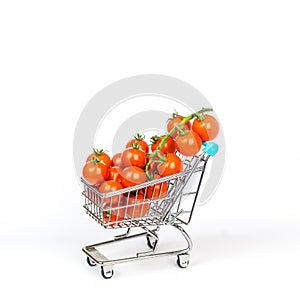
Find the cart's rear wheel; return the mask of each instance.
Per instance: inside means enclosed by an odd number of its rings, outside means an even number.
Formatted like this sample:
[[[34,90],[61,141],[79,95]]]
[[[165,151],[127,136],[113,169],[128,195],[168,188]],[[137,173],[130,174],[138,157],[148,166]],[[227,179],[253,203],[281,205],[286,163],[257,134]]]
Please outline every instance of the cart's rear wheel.
[[[93,267],[97,265],[93,260],[88,257],[87,258],[87,262],[89,266]]]
[[[148,247],[152,249],[153,250],[155,250],[156,246],[158,242],[158,240],[152,236],[148,234],[147,233],[146,239],[147,237],[147,243]]]
[[[108,279],[112,278],[112,277],[114,273],[112,268],[108,266],[101,266],[101,276],[102,274],[103,278]]]
[[[184,254],[181,254],[177,256],[177,265],[181,268],[186,268],[189,264],[189,257],[190,257],[188,253]]]

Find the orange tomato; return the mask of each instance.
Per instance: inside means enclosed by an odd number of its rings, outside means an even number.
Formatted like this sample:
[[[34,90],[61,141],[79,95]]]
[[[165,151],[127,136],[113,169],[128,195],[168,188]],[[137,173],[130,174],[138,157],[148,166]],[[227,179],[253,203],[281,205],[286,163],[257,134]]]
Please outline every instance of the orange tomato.
[[[150,204],[149,204],[148,200],[145,200],[144,195],[143,195],[140,193],[136,195],[130,195],[127,202],[128,202],[128,206],[126,211],[126,215],[132,218],[138,218],[145,217],[148,213]]]
[[[186,156],[191,156],[195,155],[200,151],[202,144],[201,138],[199,136],[196,132],[192,131],[187,131],[186,134],[182,135],[178,135],[176,138],[176,147],[178,151],[182,154]]]
[[[119,182],[121,182],[121,178],[120,174],[122,170],[121,168],[117,166],[113,166],[108,169],[108,178],[109,180],[113,180]]]
[[[147,187],[146,192],[146,198],[150,199],[154,199],[163,198],[166,196],[168,190],[168,186],[167,182],[164,182],[160,183],[156,183],[155,185],[151,185]],[[154,175],[154,180],[160,178],[160,176],[158,175]]]
[[[98,160],[96,159],[92,159],[90,162],[86,163],[83,169],[83,177],[89,184],[94,186],[97,185],[101,184],[107,177],[108,175],[108,170],[106,165],[102,163],[98,162]]]
[[[181,160],[176,154],[172,153],[168,153],[164,162],[158,164],[157,169],[158,172],[160,176],[165,177],[163,176],[168,176],[179,172],[182,171],[183,165]]]
[[[111,160],[108,154],[105,153],[103,149],[99,150],[97,149],[93,149],[93,153],[92,153],[87,157],[86,162],[89,162],[94,158],[98,159],[100,163],[107,165],[107,167],[110,167],[111,163]]]
[[[210,115],[206,115],[204,119],[203,120],[195,119],[193,122],[192,129],[199,135],[203,142],[204,141],[208,141],[212,140],[218,135],[219,129],[219,125],[218,121],[214,117]]]

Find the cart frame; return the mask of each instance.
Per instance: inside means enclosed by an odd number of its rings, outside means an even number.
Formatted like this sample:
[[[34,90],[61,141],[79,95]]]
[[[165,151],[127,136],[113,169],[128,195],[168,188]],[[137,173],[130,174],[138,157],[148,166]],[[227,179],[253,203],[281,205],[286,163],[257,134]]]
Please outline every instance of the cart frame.
[[[100,266],[102,276],[107,279],[113,277],[113,266],[116,264],[137,260],[154,258],[164,256],[177,256],[177,263],[179,267],[186,268],[189,264],[189,252],[192,248],[193,244],[191,239],[184,229],[179,225],[190,223],[194,210],[208,160],[218,152],[218,146],[214,142],[205,143],[203,151],[199,155],[191,157],[182,157],[185,169],[181,172],[170,176],[157,179],[135,186],[105,194],[101,193],[95,188],[91,186],[83,179],[81,180],[85,188],[82,193],[85,198],[85,202],[84,206],[86,213],[99,223],[103,227],[107,229],[112,229],[127,228],[127,231],[123,234],[115,236],[110,240],[85,246],[81,249],[87,255],[87,263],[91,266]],[[147,240],[148,250],[136,253],[134,256],[111,259],[109,259],[97,249],[99,247],[131,239],[145,236]],[[156,249],[159,239],[158,234],[160,227],[165,225],[169,225],[176,228],[185,240],[187,244],[185,248],[161,252],[157,252]],[[135,197],[143,191],[144,194],[150,194],[146,191],[151,187],[152,189],[152,198],[144,196],[144,202],[137,202],[136,198],[134,202],[129,202],[128,198],[132,195]],[[197,182],[194,186],[195,191],[185,190],[187,186],[193,176],[196,176]],[[144,231],[136,234],[131,234],[131,230],[137,227]],[[162,184],[168,184],[168,189],[165,195],[162,191]],[[154,188],[159,186],[159,193],[157,198],[154,198]]]

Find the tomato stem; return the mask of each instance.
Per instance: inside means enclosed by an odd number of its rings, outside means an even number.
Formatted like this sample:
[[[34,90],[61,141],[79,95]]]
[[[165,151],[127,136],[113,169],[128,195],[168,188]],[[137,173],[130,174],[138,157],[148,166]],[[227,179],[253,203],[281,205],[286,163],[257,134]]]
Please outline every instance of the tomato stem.
[[[145,135],[137,133],[134,137],[135,139],[139,141],[143,141],[145,139]]]
[[[141,148],[139,144],[137,143],[139,142],[135,142],[133,143],[132,143],[131,147],[134,149],[140,149]]]
[[[203,116],[204,113],[208,111],[213,111],[213,109],[209,108],[202,108],[202,109],[186,117],[181,116],[176,113],[178,117],[179,116],[182,117],[182,121],[181,121],[176,125],[162,138],[160,143],[153,153],[151,153],[150,156],[149,160],[146,165],[145,168],[146,175],[148,179],[151,179],[152,176],[150,172],[149,171],[149,167],[150,165],[153,161],[156,156],[159,156],[160,151],[169,137],[176,131],[178,131],[182,125],[186,124],[187,122],[196,117],[198,118],[199,117]]]
[[[90,162],[95,165],[99,163],[101,161],[97,158],[99,157],[93,157]]]

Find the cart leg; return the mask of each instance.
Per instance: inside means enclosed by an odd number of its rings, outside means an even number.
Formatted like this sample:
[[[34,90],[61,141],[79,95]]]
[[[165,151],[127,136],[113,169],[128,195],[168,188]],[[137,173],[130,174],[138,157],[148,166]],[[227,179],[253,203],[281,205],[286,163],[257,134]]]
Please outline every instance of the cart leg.
[[[157,245],[158,241],[158,237],[157,235],[153,236],[154,235],[147,234],[146,236],[147,240],[147,244],[149,248],[150,248],[154,251]]]
[[[186,240],[188,245],[186,249],[181,250],[180,254],[181,253],[187,253],[191,250],[193,246],[191,238],[189,236],[184,229],[180,226],[176,224],[173,224],[172,226],[178,229]]]
[[[146,236],[147,240],[147,244],[149,248],[150,248],[154,251],[157,245],[159,239],[157,233],[158,232],[160,228],[159,227],[155,228],[157,229],[151,230],[147,228],[142,228],[147,231],[147,235]]]
[[[178,229],[186,240],[188,244],[187,248],[182,250],[178,251],[177,256],[177,265],[181,268],[186,268],[189,264],[189,262],[190,256],[188,252],[192,249],[193,245],[190,237],[189,236],[182,227],[176,224],[175,224],[171,226],[173,226]]]
[[[126,233],[114,236],[114,239],[117,239],[115,240],[119,239],[126,238],[129,234],[131,230],[131,228],[128,228],[126,232]]]

